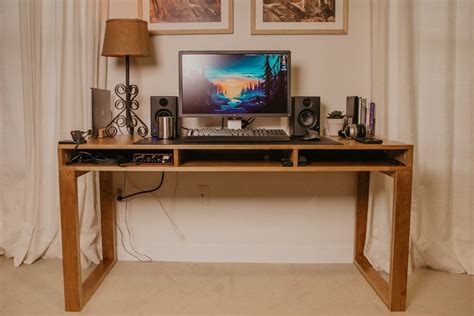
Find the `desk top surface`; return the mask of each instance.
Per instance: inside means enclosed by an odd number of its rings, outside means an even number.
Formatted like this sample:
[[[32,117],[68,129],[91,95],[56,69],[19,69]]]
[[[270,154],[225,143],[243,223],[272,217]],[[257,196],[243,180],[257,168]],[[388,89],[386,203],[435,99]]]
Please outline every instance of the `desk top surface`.
[[[383,144],[363,144],[355,141],[337,137],[332,137],[322,138],[321,142],[315,141],[304,141],[300,138],[293,138],[288,142],[247,143],[238,142],[234,143],[225,142],[221,143],[214,142],[206,143],[192,143],[184,142],[182,138],[170,140],[158,140],[145,144],[134,144],[135,142],[144,139],[138,136],[117,136],[113,138],[93,139],[88,139],[86,143],[80,145],[79,148],[84,149],[147,149],[238,149],[317,149],[340,150],[406,150],[411,149],[414,145],[383,139]],[[74,149],[76,144],[58,144],[58,149]]]

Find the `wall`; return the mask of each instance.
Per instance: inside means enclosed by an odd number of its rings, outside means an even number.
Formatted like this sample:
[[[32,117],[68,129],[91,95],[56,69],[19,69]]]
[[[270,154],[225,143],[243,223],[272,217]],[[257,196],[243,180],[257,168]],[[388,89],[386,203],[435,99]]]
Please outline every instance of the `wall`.
[[[118,205],[119,222],[124,234],[128,236],[124,216],[127,209],[129,229],[135,249],[150,256],[155,260],[170,261],[300,262],[352,262],[355,197],[355,178],[353,174],[247,173],[191,173],[183,174],[167,173],[163,187],[155,196],[147,195]],[[152,58],[132,60],[131,81],[140,87],[140,115],[149,122],[149,96],[154,95],[178,95],[178,50],[286,49],[292,51],[292,95],[321,95],[324,114],[333,109],[344,109],[346,95],[370,95],[370,2],[366,0],[351,1],[349,12],[349,36],[250,36],[250,1],[234,0],[235,28],[233,35],[152,36],[154,55]],[[158,183],[160,174],[143,174],[135,173],[127,176],[127,192],[135,192],[136,188],[150,188]],[[136,17],[135,1],[111,0],[110,18]],[[108,89],[125,80],[123,62],[109,57]],[[182,125],[190,127],[199,125],[218,126],[221,120],[205,119],[186,119]],[[287,126],[286,119],[257,119],[257,126]],[[180,238],[173,229],[163,207],[171,214],[184,237]],[[209,199],[201,199],[199,186],[207,186]],[[132,258],[119,247],[119,258],[127,260]],[[116,176],[117,187],[122,187],[123,176]],[[125,237],[126,246],[129,239]]]

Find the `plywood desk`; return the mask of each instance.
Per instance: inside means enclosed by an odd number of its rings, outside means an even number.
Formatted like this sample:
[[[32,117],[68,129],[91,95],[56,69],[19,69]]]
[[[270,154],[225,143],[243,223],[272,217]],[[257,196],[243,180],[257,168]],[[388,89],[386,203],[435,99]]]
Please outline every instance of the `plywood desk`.
[[[355,219],[354,263],[388,308],[393,311],[402,311],[406,309],[407,280],[411,202],[413,146],[388,140],[379,145],[367,145],[348,140],[338,139],[342,144],[318,144],[293,141],[287,143],[229,144],[191,144],[180,141],[163,141],[157,144],[147,145],[139,145],[133,144],[138,138],[124,136],[110,139],[92,140],[79,146],[81,150],[104,152],[114,151],[121,152],[141,151],[173,153],[174,161],[169,165],[138,165],[123,167],[114,165],[66,164],[76,145],[58,144],[61,215],[65,309],[69,311],[80,311],[94,293],[116,262],[115,211],[115,198],[112,185],[112,172],[136,171],[214,172],[357,172],[357,197]],[[365,245],[368,207],[370,172],[380,172],[394,179],[394,185],[390,274],[388,282],[374,269],[363,253]],[[83,283],[81,277],[79,234],[79,221],[77,199],[77,178],[91,171],[98,171],[100,175],[100,195],[103,260]],[[280,157],[289,157],[293,162],[293,167],[283,167],[280,162]],[[311,163],[306,166],[298,166],[298,156],[307,156]]]

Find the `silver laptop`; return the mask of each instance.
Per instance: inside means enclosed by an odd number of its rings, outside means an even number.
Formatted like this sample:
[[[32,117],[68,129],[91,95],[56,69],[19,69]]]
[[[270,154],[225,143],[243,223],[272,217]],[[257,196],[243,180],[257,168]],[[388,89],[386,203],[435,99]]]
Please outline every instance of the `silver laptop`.
[[[109,90],[95,88],[91,88],[92,94],[92,137],[98,137],[98,130],[103,129],[109,124],[112,118],[111,103],[111,91]]]

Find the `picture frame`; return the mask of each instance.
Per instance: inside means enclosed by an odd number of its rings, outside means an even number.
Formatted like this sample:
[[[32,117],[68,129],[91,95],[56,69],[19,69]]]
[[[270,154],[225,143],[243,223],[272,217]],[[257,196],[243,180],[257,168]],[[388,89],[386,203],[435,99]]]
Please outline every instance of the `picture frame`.
[[[216,0],[215,6],[209,5],[199,5],[199,1],[190,5],[187,0],[137,0],[137,4],[138,18],[147,21],[150,35],[181,35],[204,34],[230,34],[234,32],[234,9],[233,0]],[[159,10],[160,7],[167,6],[167,10]]]
[[[348,34],[348,17],[349,11],[348,4],[349,0],[308,0],[302,0],[297,3],[295,1],[287,0],[287,3],[275,0],[273,4],[271,0],[251,0],[251,34],[256,35],[344,35]]]

